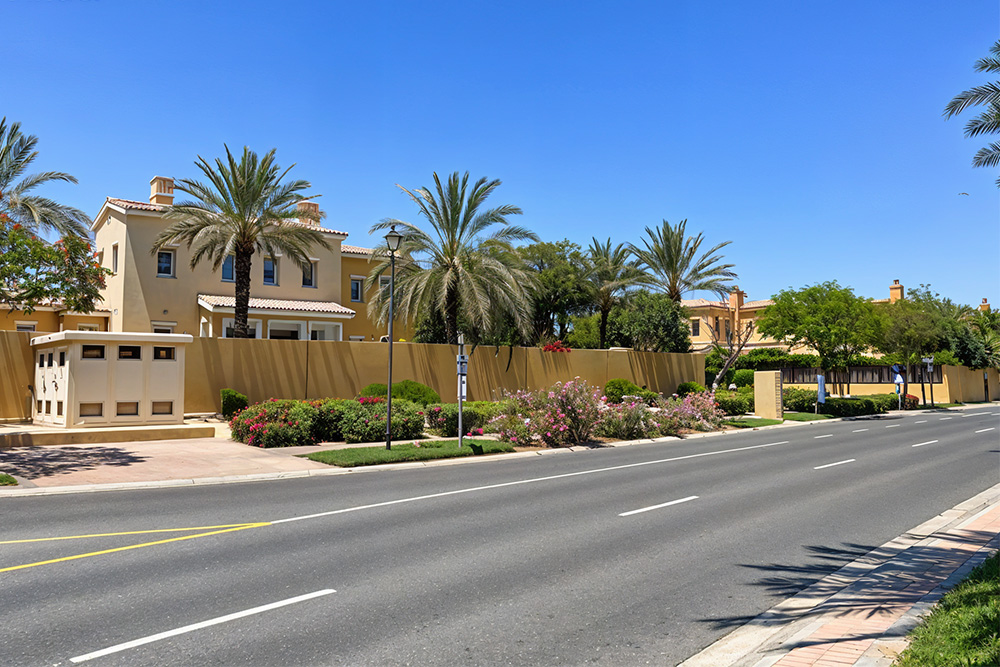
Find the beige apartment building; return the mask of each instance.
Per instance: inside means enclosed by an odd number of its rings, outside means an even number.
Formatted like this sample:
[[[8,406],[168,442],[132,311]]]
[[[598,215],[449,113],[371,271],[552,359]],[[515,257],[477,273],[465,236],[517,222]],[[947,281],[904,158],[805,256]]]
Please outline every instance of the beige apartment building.
[[[100,263],[109,270],[100,310],[86,315],[67,312],[56,303],[28,314],[18,311],[0,316],[0,330],[51,332],[74,330],[189,334],[198,337],[229,337],[233,336],[235,297],[234,269],[232,257],[216,271],[205,261],[191,269],[191,252],[182,244],[152,253],[153,241],[168,224],[162,213],[174,200],[172,178],[153,177],[148,202],[108,197],[91,224]],[[288,258],[253,256],[249,318],[251,337],[292,340],[376,341],[386,334],[386,327],[378,327],[368,319],[368,304],[374,290],[365,290],[363,282],[371,268],[372,249],[342,244],[349,234],[305,221],[292,224],[315,224],[327,240],[332,249],[313,248],[310,271],[304,271]],[[398,338],[410,338],[410,330],[397,321]],[[300,207],[319,211],[316,202],[301,202]]]

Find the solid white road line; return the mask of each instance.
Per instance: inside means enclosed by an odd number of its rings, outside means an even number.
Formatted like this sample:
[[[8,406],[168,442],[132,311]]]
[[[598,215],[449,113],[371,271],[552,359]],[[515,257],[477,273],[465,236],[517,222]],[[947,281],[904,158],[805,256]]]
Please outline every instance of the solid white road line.
[[[825,434],[827,435],[823,435],[815,436],[814,439],[819,439],[824,438],[833,437],[833,434]]]
[[[982,413],[976,413],[964,415],[962,416],[970,416],[968,417],[979,416],[989,415],[992,413],[984,412]]]
[[[271,525],[341,514],[357,511],[469,493],[515,486],[592,474],[704,457],[771,447],[790,443],[788,440],[773,443],[688,455],[650,461],[575,472],[494,484],[455,490],[352,507],[307,515],[271,521]]]
[[[892,428],[900,426],[899,424],[895,424],[891,425],[888,425],[884,428]]]
[[[914,424],[926,423],[928,421],[926,420],[917,420],[919,421],[915,421]]]
[[[840,465],[856,461],[856,459],[851,459],[847,460],[841,461],[834,463],[828,464],[820,466],[814,467],[814,470],[818,470],[831,467]]]
[[[938,440],[931,440],[933,441],[929,441],[912,445],[912,447],[918,447],[926,445],[933,444],[938,442]]]
[[[938,420],[948,420],[952,419],[952,417],[943,417]]]
[[[857,433],[858,432],[864,432],[870,430],[866,428],[862,428],[864,429],[857,429],[851,432]]]
[[[990,431],[995,430],[994,426],[989,428],[983,429],[975,431],[975,433],[982,433]]]
[[[690,501],[698,498],[698,496],[692,496],[684,498],[660,504],[643,508],[621,513],[617,516],[624,517],[640,513],[649,511]]]
[[[76,657],[70,658],[70,662],[77,663],[82,662],[182,634],[256,614],[337,592],[332,589],[326,589],[272,603],[235,613],[142,638]]]

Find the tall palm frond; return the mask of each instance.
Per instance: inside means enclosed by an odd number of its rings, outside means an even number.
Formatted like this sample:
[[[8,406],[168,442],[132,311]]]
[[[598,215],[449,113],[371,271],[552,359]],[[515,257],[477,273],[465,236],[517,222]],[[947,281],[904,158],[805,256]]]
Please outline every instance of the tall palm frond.
[[[323,215],[296,208],[299,202],[312,200],[319,195],[304,196],[300,193],[312,186],[305,180],[282,181],[294,165],[283,171],[275,162],[275,148],[261,158],[246,146],[238,161],[226,145],[226,159],[217,158],[214,165],[199,155],[196,164],[207,182],[191,179],[181,179],[175,182],[175,188],[195,198],[169,206],[163,217],[174,222],[156,237],[151,253],[173,244],[185,244],[192,251],[190,265],[192,269],[203,261],[209,261],[216,272],[230,254],[234,256],[235,308],[235,336],[248,336],[247,320],[250,294],[250,272],[253,254],[286,257],[305,270],[310,269],[309,250],[314,246],[332,249],[319,228],[299,223],[303,219],[318,221]]]
[[[394,313],[405,319],[413,320],[431,308],[442,313],[448,342],[456,343],[459,317],[481,331],[489,330],[499,319],[509,319],[526,336],[530,330],[530,300],[528,291],[533,281],[513,251],[512,242],[539,238],[524,227],[510,224],[507,217],[523,213],[520,208],[508,204],[484,210],[485,202],[502,181],[480,178],[469,188],[469,174],[452,173],[444,184],[435,171],[433,191],[427,188],[408,189],[397,185],[417,206],[420,214],[429,225],[426,230],[414,224],[396,219],[385,219],[372,226],[370,232],[396,227],[403,236],[399,253],[404,261],[398,263]],[[382,324],[388,319],[388,295],[379,290],[368,316]],[[367,280],[369,287],[389,270],[388,256],[382,254]]]
[[[946,119],[953,117],[971,106],[985,106],[986,110],[968,122],[965,127],[965,136],[970,138],[1000,132],[1000,82],[993,81],[964,91],[951,100],[945,108],[944,115]],[[976,153],[973,159],[973,167],[996,167],[1000,162],[1000,143],[993,143]],[[997,40],[990,49],[992,55],[979,59],[975,65],[976,72],[1000,73],[1000,40]],[[996,182],[1000,188],[1000,178]]]
[[[20,122],[12,122],[9,126],[5,117],[0,120],[0,215],[12,224],[18,224],[32,231],[53,231],[63,236],[70,235],[87,238],[89,234],[90,218],[78,209],[60,204],[51,199],[29,193],[37,187],[55,181],[78,183],[74,177],[64,172],[49,171],[32,174],[24,174],[38,155],[36,136],[22,134]]]
[[[639,264],[650,276],[651,284],[670,296],[678,304],[685,294],[694,291],[727,292],[731,281],[738,275],[731,270],[734,265],[720,263],[724,257],[717,252],[732,242],[724,241],[703,252],[700,247],[704,241],[703,232],[691,238],[686,235],[686,218],[675,226],[664,220],[661,228],[645,228],[646,238],[642,239],[644,248],[630,243],[631,250],[639,260]]]
[[[600,313],[599,332],[599,345],[603,349],[606,345],[607,322],[611,310],[617,304],[628,289],[648,282],[648,278],[639,267],[630,250],[623,243],[613,247],[610,237],[603,243],[593,236],[592,242],[588,250],[588,257],[591,264],[588,275],[594,307]]]

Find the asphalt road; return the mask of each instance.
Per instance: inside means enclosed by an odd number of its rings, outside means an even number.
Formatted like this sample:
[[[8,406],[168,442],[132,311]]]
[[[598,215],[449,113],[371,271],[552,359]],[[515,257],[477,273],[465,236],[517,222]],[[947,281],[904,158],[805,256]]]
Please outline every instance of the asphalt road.
[[[0,499],[0,663],[14,665],[401,665],[676,664],[762,611],[871,549],[997,483],[1000,470],[1000,408],[793,426],[645,445],[330,477],[202,487]]]

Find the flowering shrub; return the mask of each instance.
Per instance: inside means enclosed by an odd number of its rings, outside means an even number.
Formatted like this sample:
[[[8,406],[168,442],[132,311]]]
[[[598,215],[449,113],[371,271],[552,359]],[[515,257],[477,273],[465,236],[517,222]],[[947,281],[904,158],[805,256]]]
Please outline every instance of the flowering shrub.
[[[360,400],[346,401],[340,406],[341,414],[340,422],[344,441],[348,443],[384,441],[386,433],[386,407],[385,400],[374,402],[364,402]],[[392,439],[412,439],[422,437],[424,428],[424,413],[417,404],[403,400],[393,400],[392,421]]]
[[[254,446],[269,448],[312,444],[314,441],[312,432],[313,422],[318,412],[314,406],[302,401],[269,399],[271,400],[249,406],[236,414],[230,422],[233,439]]]
[[[475,429],[480,429],[479,434],[488,430],[490,421],[497,416],[504,410],[505,406],[503,402],[476,401],[478,402],[465,402],[463,406],[463,428],[467,433]],[[428,405],[426,409],[426,419],[428,428],[439,435],[446,437],[458,437],[458,403],[450,404],[436,404]]]
[[[719,407],[712,392],[705,391],[689,394],[681,398],[674,398],[666,399],[660,406],[661,431],[665,434],[669,431],[675,433],[681,428],[702,431],[714,430],[720,426],[725,418],[725,414]]]
[[[600,420],[601,399],[599,390],[589,385],[584,381],[576,378],[565,383],[557,383],[548,390],[533,392],[520,391],[507,395],[507,405],[503,413],[490,422],[490,426],[496,430],[502,440],[527,445],[539,440],[547,446],[556,446],[585,441],[590,437]]]
[[[546,344],[543,348],[543,351],[548,352],[564,352],[568,353],[571,352],[571,348],[560,340],[558,340],[553,343]]]
[[[338,442],[344,440],[342,424],[342,420],[345,404],[354,403],[354,399],[326,399],[309,402],[317,411],[313,424],[312,436],[315,442]]]
[[[627,440],[650,437],[657,437],[660,433],[660,424],[656,416],[652,413],[644,402],[637,400],[627,400],[620,403],[609,403],[601,413],[601,420],[596,429],[597,434],[604,437]]]

